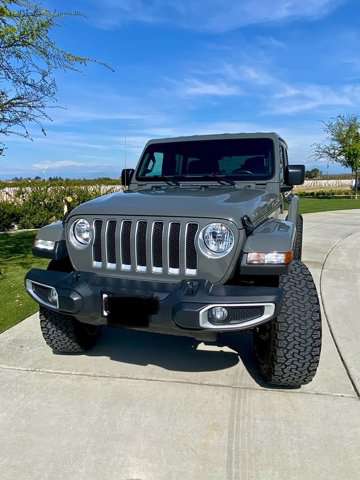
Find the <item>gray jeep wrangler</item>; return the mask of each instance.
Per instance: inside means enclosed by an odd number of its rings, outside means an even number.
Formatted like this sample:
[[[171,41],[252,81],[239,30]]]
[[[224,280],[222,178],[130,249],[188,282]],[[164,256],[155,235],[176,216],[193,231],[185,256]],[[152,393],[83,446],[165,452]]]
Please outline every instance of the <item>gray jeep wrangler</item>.
[[[32,269],[26,276],[26,290],[40,304],[40,325],[45,340],[55,353],[79,353],[93,347],[104,324],[167,334],[191,336],[201,341],[229,342],[236,347],[241,331],[252,329],[255,356],[260,373],[269,384],[290,387],[298,387],[311,381],[317,370],[321,346],[321,321],[318,295],[311,275],[301,260],[303,222],[299,210],[299,199],[291,193],[292,187],[304,182],[304,167],[300,165],[289,166],[286,142],[274,133],[256,133],[184,137],[149,141],[135,170],[127,169],[122,172],[124,191],[103,196],[76,207],[64,220],[40,229],[34,244],[34,254],[52,259],[47,270]]]

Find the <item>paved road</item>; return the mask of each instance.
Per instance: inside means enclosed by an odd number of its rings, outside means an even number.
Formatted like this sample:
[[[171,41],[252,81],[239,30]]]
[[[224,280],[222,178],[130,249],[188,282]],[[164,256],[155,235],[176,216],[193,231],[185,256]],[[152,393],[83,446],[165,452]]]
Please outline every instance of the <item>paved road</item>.
[[[163,337],[140,333],[109,330],[92,354],[77,357],[53,355],[41,340],[36,315],[0,336],[0,480],[86,479],[147,480],[231,480],[358,479],[360,468],[360,359],[359,350],[360,328],[360,210],[306,215],[305,221],[305,239],[304,258],[315,278],[325,307],[323,348],[320,369],[314,381],[301,390],[289,391],[265,388],[256,374],[249,344],[250,336],[244,335],[241,356],[228,348],[195,344],[189,339]]]

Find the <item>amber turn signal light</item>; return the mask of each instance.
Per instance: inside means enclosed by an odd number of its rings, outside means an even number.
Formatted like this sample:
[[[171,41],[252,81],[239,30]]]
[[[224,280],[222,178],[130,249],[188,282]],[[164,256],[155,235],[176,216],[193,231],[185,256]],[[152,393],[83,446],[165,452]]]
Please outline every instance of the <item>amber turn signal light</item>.
[[[281,265],[288,264],[293,260],[294,256],[292,251],[288,251],[286,252],[271,252],[267,253],[257,252],[251,252],[247,254],[247,264],[255,264],[259,265],[260,264]]]

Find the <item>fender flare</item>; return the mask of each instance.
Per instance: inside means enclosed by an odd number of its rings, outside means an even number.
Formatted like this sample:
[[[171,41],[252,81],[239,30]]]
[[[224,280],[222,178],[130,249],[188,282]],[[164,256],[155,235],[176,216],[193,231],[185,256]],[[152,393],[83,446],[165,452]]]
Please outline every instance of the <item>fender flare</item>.
[[[58,221],[41,228],[38,232],[36,236],[33,248],[33,252],[34,256],[53,259],[56,260],[62,260],[68,257],[68,253],[65,239],[65,235],[64,226],[62,221]],[[42,240],[48,242],[53,242],[54,246],[52,250],[41,248],[37,245],[37,240]]]

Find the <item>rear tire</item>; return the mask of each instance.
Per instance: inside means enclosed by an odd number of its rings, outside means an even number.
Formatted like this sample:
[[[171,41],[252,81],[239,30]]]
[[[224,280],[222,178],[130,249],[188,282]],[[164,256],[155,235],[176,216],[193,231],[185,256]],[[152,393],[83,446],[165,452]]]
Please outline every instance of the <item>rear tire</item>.
[[[315,285],[310,272],[304,264],[295,260],[289,267],[289,273],[280,278],[280,286],[283,290],[283,301],[278,317],[254,330],[254,347],[260,373],[269,384],[278,386],[296,388],[308,383],[314,378],[319,363],[321,348],[321,317],[319,301]]]
[[[95,345],[99,336],[100,331],[100,327],[81,323],[72,317],[42,308],[40,310],[40,325],[43,337],[48,346],[52,349],[54,353],[78,354],[87,351]]]

